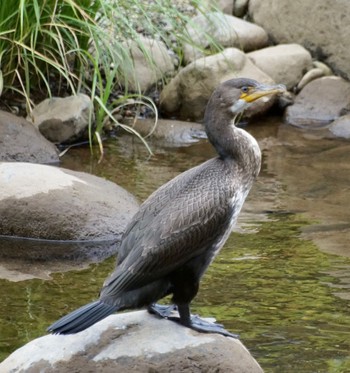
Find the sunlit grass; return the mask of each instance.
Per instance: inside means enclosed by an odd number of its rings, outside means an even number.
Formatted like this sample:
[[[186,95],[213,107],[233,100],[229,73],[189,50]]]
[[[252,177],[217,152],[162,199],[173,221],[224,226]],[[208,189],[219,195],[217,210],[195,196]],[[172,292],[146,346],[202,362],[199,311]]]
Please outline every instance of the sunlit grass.
[[[61,96],[78,93],[82,91],[90,96],[94,104],[95,116],[90,114],[90,141],[102,138],[94,134],[102,134],[106,116],[117,126],[121,125],[111,115],[114,108],[112,96],[116,92],[120,92],[127,97],[129,93],[128,82],[135,73],[133,61],[125,44],[125,40],[134,40],[153,69],[157,68],[143,44],[141,36],[145,35],[162,41],[175,53],[181,66],[182,60],[182,43],[191,43],[185,26],[189,19],[189,15],[179,9],[169,0],[144,1],[140,0],[29,0],[0,1],[0,94],[6,97],[21,97],[25,105],[27,114],[31,114],[35,101],[54,95]],[[199,8],[200,0],[190,1],[193,9]],[[135,92],[139,94],[138,101],[144,101],[143,92]],[[151,103],[152,108],[156,111],[156,107]],[[129,129],[124,124],[123,129]]]

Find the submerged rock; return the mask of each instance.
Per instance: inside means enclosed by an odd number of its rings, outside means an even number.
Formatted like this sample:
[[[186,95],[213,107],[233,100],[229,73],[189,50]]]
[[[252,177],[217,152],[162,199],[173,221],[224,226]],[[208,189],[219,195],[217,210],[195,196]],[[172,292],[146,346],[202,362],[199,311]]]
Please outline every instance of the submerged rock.
[[[66,373],[75,372],[94,372],[105,373],[109,372],[128,373],[154,372],[163,373],[174,372],[261,373],[262,369],[239,340],[228,338],[215,334],[203,334],[181,326],[171,321],[158,318],[149,314],[145,311],[139,311],[110,316],[86,330],[74,335],[48,335],[34,340],[14,352],[0,364],[0,372],[32,373],[43,372],[47,373],[54,372]]]
[[[51,279],[51,274],[57,272],[64,272],[86,268],[92,263],[100,262],[116,253],[120,243],[118,239],[114,240],[96,241],[69,241],[47,240],[38,240],[25,238],[0,236],[0,278],[15,282],[36,278],[46,280]]]
[[[0,111],[0,161],[17,162],[48,163],[59,163],[58,149],[50,142],[29,122],[23,118],[4,111]]]
[[[0,163],[0,235],[15,236],[30,238],[58,240],[81,240],[86,241],[119,239],[127,224],[138,208],[138,204],[133,196],[122,188],[111,182],[89,174],[51,166],[23,163],[5,163]]]

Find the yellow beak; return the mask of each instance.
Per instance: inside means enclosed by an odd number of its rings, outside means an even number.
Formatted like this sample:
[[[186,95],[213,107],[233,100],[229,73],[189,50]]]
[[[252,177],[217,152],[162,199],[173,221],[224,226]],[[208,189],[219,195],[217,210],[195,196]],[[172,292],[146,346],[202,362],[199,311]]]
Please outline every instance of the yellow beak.
[[[273,85],[259,84],[259,85],[255,87],[251,87],[251,88],[248,92],[244,93],[241,94],[240,99],[242,99],[247,102],[250,103],[260,98],[268,95],[279,94],[286,92],[286,87],[282,84],[277,85]]]

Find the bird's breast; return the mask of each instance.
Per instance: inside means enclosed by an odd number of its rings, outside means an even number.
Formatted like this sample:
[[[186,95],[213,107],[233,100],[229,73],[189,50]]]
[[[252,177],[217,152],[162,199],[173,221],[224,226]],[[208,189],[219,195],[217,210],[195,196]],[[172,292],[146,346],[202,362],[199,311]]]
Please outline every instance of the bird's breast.
[[[238,216],[241,210],[245,200],[249,192],[249,189],[244,189],[242,190],[237,190],[235,194],[228,200],[228,204],[227,223],[219,236],[217,240],[213,245],[212,254],[212,260],[213,260],[225,243],[237,221]]]

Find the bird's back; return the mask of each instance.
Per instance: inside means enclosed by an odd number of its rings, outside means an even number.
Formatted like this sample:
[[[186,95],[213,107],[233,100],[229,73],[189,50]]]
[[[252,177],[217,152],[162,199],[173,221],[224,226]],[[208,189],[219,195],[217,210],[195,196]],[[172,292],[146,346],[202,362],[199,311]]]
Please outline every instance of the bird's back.
[[[207,265],[226,239],[239,212],[250,187],[242,182],[240,169],[234,162],[228,163],[218,158],[214,158],[196,167],[181,174],[157,190],[141,205],[140,209],[134,216],[123,237],[118,259],[117,269],[105,283],[101,295],[108,297],[111,293],[115,297],[118,292],[129,291],[166,276],[194,258],[203,255],[208,257]],[[200,270],[201,274],[205,268]]]

